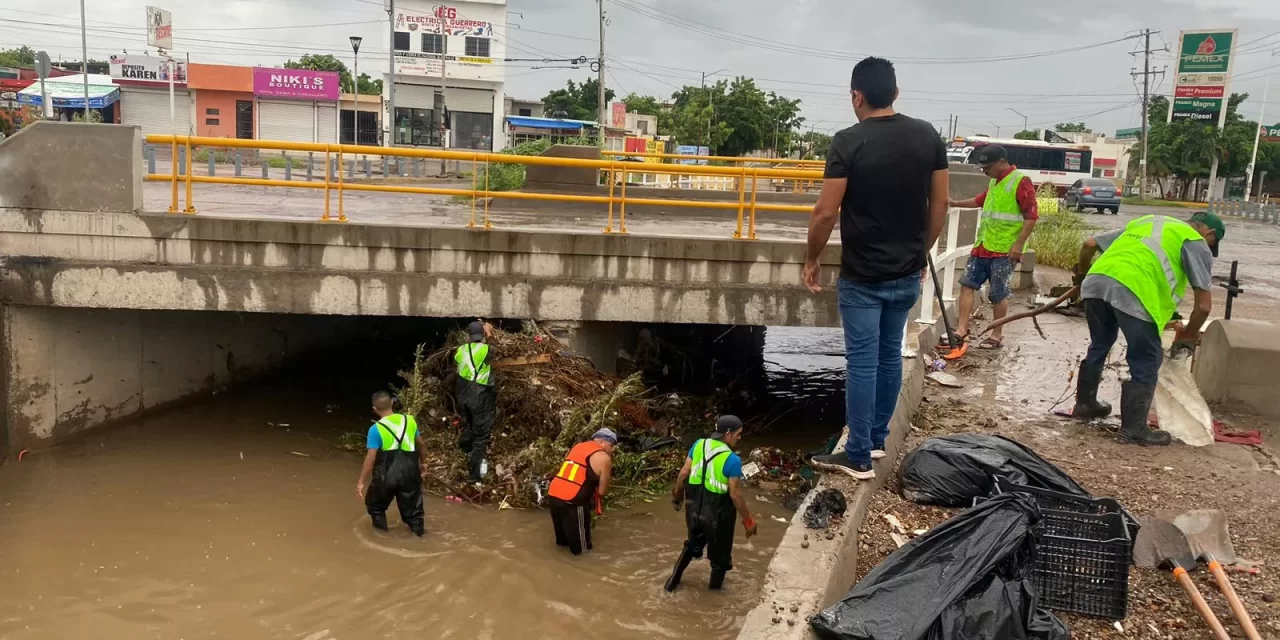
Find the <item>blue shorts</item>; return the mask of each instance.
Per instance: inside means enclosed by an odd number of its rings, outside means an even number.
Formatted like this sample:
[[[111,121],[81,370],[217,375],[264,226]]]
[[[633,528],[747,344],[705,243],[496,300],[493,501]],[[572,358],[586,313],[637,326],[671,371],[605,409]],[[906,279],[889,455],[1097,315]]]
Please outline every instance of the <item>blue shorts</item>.
[[[974,290],[978,290],[985,284],[989,283],[988,298],[993,303],[1002,302],[1011,296],[1010,283],[1013,267],[1013,260],[1006,256],[991,258],[970,256],[963,275],[960,280],[961,285]]]

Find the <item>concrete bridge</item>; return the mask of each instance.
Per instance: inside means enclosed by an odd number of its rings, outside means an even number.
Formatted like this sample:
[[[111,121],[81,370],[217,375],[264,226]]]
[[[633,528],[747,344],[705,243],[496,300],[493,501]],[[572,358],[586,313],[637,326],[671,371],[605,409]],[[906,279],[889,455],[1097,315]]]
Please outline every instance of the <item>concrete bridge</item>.
[[[297,353],[335,340],[362,318],[395,316],[525,318],[554,323],[572,346],[603,361],[616,352],[629,325],[660,323],[704,325],[718,334],[730,326],[834,326],[839,322],[833,293],[813,296],[800,286],[805,217],[792,214],[783,222],[761,224],[787,228],[776,240],[731,240],[726,224],[712,236],[707,229],[728,219],[718,211],[634,221],[630,235],[602,234],[591,211],[495,212],[493,229],[467,228],[470,208],[427,197],[363,194],[350,200],[348,223],[319,222],[315,194],[259,187],[198,186],[209,205],[200,215],[166,214],[169,184],[145,183],[140,134],[135,128],[110,125],[39,123],[0,143],[0,254],[6,259],[0,274],[3,325],[5,443],[8,449],[42,444],[91,426],[131,416],[278,366]],[[826,283],[834,285],[839,257],[837,246],[823,255]]]

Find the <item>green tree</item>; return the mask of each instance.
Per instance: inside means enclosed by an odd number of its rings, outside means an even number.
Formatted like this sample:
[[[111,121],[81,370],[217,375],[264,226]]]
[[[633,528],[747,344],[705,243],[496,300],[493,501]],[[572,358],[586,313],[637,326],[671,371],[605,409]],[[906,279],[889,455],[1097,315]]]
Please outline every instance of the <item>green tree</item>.
[[[662,116],[664,111],[663,106],[659,100],[652,96],[639,94],[632,92],[621,100],[625,104],[627,111],[644,115],[657,116]]]
[[[1092,133],[1092,129],[1088,127],[1082,122],[1078,122],[1076,123],[1060,123],[1054,126],[1054,130],[1060,132]]]
[[[1202,186],[1198,181],[1209,176],[1215,157],[1219,164],[1218,175],[1222,177],[1244,176],[1249,161],[1257,123],[1244,119],[1239,113],[1239,106],[1248,99],[1248,94],[1232,94],[1228,99],[1225,125],[1220,129],[1212,122],[1185,120],[1167,122],[1169,103],[1163,96],[1153,99],[1149,112],[1148,151],[1148,175],[1155,180],[1162,194],[1172,192],[1177,199],[1196,199]],[[1131,148],[1130,172],[1135,175],[1139,171],[1142,146],[1140,141]]]
[[[596,121],[599,113],[598,82],[592,78],[588,78],[585,82],[579,83],[569,80],[565,88],[551,91],[542,100],[547,117],[554,117],[577,120]],[[605,99],[606,104],[614,98],[615,93],[606,87]]]
[[[832,141],[832,136],[826,133],[809,130],[798,135],[796,144],[800,148],[803,159],[825,158]]]
[[[718,103],[723,104],[728,86],[727,81],[721,80],[708,87],[686,86],[672,94],[672,105],[668,119],[668,127],[664,130],[681,144],[704,146],[716,149],[727,137],[731,130],[722,118],[717,118],[712,105]]]
[[[788,156],[792,147],[792,141],[798,128],[803,124],[805,118],[799,115],[801,101],[797,99],[788,99],[770,91],[768,102],[768,109],[769,121],[773,130],[771,139],[768,141],[777,156]]]
[[[333,55],[329,54],[304,54],[300,59],[288,61],[283,65],[285,68],[337,72],[340,78],[340,88],[343,93],[354,93],[352,75],[343,62]],[[366,74],[361,74],[359,85],[359,93],[366,95],[380,95],[382,91],[382,80],[373,80]]]
[[[1040,138],[1038,132],[1034,130],[1023,130],[1018,132],[1014,135],[1014,139],[1023,140],[1039,140]]]
[[[16,48],[0,50],[0,66],[7,67],[32,67],[35,63],[36,55],[36,51],[26,46]]]

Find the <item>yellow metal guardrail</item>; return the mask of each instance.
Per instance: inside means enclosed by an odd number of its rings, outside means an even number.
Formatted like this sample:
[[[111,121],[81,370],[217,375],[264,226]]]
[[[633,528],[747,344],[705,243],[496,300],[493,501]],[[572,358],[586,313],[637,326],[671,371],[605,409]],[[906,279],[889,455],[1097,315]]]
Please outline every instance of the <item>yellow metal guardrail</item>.
[[[721,162],[734,165],[752,163],[783,165],[794,165],[802,167],[825,167],[825,161],[787,158],[775,158],[699,155],[687,155],[667,153],[605,151],[599,154],[603,157],[629,157],[683,160],[699,160]]]
[[[809,206],[757,202],[757,186],[760,178],[786,178],[794,180],[821,181],[821,172],[813,170],[665,164],[646,164],[644,172],[682,175],[729,176],[738,179],[738,203],[626,197],[627,183],[622,181],[615,197],[615,173],[637,172],[636,163],[614,160],[600,160],[422,149],[163,135],[148,135],[145,140],[150,144],[171,146],[173,160],[170,174],[147,174],[147,181],[169,181],[172,189],[169,213],[179,213],[179,181],[185,184],[185,206],[180,212],[196,214],[192,198],[192,184],[197,183],[323,189],[325,193],[323,221],[346,222],[344,195],[346,191],[405,193],[470,197],[472,214],[468,227],[477,228],[477,200],[482,201],[483,228],[493,228],[489,218],[489,203],[492,198],[608,204],[608,221],[603,233],[614,233],[614,208],[618,206],[618,233],[626,234],[626,205],[643,205],[737,210],[737,225],[733,237],[755,239],[755,217],[758,210],[808,213]],[[236,148],[323,153],[325,158],[324,180],[316,182],[235,177],[197,176],[192,175],[192,151],[196,147]],[[345,157],[358,155],[467,161],[486,167],[483,189],[479,183],[478,171],[472,170],[472,189],[348,183],[343,178]],[[487,167],[492,164],[516,164],[597,169],[608,172],[609,196],[602,196],[489,190]],[[185,171],[180,175],[178,169],[178,148],[180,144],[185,150]],[[337,216],[331,216],[330,194],[336,190]],[[337,160],[337,179],[333,180],[331,167],[335,156]],[[747,195],[747,181],[751,183],[749,201]]]

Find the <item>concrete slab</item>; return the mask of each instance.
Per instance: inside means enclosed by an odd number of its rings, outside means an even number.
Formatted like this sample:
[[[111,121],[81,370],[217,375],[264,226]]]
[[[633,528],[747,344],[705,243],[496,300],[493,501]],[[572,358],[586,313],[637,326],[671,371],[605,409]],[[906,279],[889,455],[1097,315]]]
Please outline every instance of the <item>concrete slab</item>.
[[[1224,404],[1232,408],[1269,417],[1280,417],[1280,325],[1254,320],[1214,320],[1204,331],[1194,364],[1195,379],[1206,401]]]

